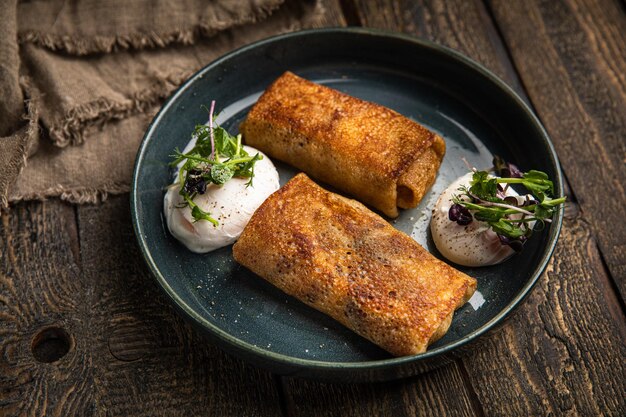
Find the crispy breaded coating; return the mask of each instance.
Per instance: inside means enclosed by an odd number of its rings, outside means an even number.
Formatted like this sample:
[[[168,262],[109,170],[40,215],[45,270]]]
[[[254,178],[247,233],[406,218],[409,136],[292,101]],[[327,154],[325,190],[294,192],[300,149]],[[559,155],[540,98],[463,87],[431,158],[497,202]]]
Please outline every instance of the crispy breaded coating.
[[[272,157],[288,163],[325,182],[392,217],[398,216],[398,207],[409,208],[417,206],[434,181],[445,151],[445,143],[442,138],[419,124],[388,108],[352,97],[330,88],[319,85],[301,78],[290,72],[286,72],[271,85],[252,108],[240,129],[247,144],[257,148]]]
[[[359,202],[324,190],[301,172],[268,198],[256,211],[232,250],[235,260],[285,292],[337,320],[347,327],[397,356],[417,354],[425,351],[427,346],[445,334],[449,327],[454,311],[468,300],[476,289],[476,280],[437,259],[407,235],[399,231]]]

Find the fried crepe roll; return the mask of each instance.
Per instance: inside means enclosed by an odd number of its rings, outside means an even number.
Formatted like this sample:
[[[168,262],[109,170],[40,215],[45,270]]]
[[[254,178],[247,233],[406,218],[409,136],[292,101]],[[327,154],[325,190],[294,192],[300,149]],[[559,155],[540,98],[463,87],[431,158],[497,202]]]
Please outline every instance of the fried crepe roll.
[[[277,159],[299,168],[310,175],[339,189],[391,217],[398,216],[398,208],[415,208],[434,181],[445,151],[445,143],[441,137],[415,122],[388,108],[352,97],[330,88],[319,85],[301,78],[290,72],[286,72],[269,87],[253,107],[240,129],[246,143]]]
[[[475,291],[477,281],[434,257],[411,238],[393,227],[381,217],[358,202],[324,190],[301,172],[272,195],[257,209],[232,250],[235,260],[288,294],[330,316],[357,333],[397,356],[417,354],[425,351],[428,346],[446,333],[450,325],[454,311],[468,300]]]

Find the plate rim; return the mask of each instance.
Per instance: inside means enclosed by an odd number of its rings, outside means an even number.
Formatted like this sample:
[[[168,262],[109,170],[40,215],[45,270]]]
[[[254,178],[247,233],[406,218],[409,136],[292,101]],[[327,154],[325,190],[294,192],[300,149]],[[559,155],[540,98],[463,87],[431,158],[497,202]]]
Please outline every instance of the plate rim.
[[[461,53],[444,45],[409,35],[380,29],[353,27],[331,27],[325,28],[301,30],[268,37],[240,47],[221,56],[207,64],[192,75],[169,96],[148,126],[137,151],[131,183],[130,200],[131,218],[135,234],[144,260],[161,288],[171,300],[175,306],[198,326],[210,332],[221,341],[241,351],[247,351],[260,358],[285,366],[318,370],[373,370],[390,367],[395,367],[436,357],[465,346],[491,331],[508,318],[515,309],[521,305],[530,293],[545,270],[554,252],[563,223],[564,209],[560,207],[552,224],[546,249],[539,262],[527,282],[516,295],[511,302],[490,320],[477,329],[453,342],[416,355],[373,360],[369,361],[339,362],[300,358],[267,350],[244,341],[214,325],[195,311],[173,290],[159,270],[149,250],[138,217],[138,203],[139,199],[137,185],[145,152],[156,125],[180,95],[205,73],[238,55],[265,45],[291,38],[315,36],[321,34],[372,36],[389,40],[406,42],[416,46],[442,53],[464,64],[488,79],[512,99],[519,108],[523,110],[538,130],[549,152],[549,158],[556,169],[555,190],[558,195],[564,195],[563,175],[555,148],[546,130],[537,116],[526,102],[506,83],[486,67]]]

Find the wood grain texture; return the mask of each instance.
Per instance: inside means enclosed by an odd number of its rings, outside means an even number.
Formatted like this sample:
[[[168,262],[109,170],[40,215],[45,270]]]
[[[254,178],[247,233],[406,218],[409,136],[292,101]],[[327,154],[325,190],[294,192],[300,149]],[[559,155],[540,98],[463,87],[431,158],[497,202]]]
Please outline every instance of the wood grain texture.
[[[626,409],[626,333],[625,318],[602,263],[596,243],[588,225],[578,217],[566,220],[553,260],[529,299],[500,332],[492,337],[483,348],[464,359],[469,378],[476,389],[480,401],[488,415],[626,415]]]
[[[507,53],[481,0],[417,0],[354,0],[355,9],[361,23],[366,26],[402,32],[433,41],[464,53],[485,66],[518,91],[522,89],[514,69],[507,57]]]
[[[128,196],[120,196],[109,200],[101,206],[83,206],[78,208],[82,261],[84,266],[83,281],[89,285],[91,334],[90,345],[98,410],[117,415],[142,416],[234,415],[271,416],[281,414],[278,393],[272,376],[268,373],[247,365],[223,353],[187,324],[159,291],[153,278],[141,258],[131,226]]]
[[[310,23],[310,27],[314,28],[331,27],[346,26],[346,20],[342,12],[342,9],[339,0],[305,0],[301,3],[315,5],[323,11],[318,18],[311,22]],[[294,0],[287,0],[292,1]]]
[[[529,303],[506,324],[502,332],[491,337],[476,353],[463,360],[471,386],[470,390],[477,394],[478,404],[475,409],[488,415],[542,415],[551,411],[555,415],[565,414],[594,415],[599,412],[616,415],[624,414],[624,367],[624,316],[602,264],[601,254],[596,247],[596,241],[584,219],[579,216],[586,211],[574,203],[567,210],[569,216],[552,262]],[[497,32],[491,24],[488,11],[477,1],[416,2],[374,1],[357,1],[360,20],[365,24],[392,29],[396,28],[453,47],[485,65],[502,78],[528,100],[504,49],[496,36]],[[513,14],[511,25],[524,19],[524,13]],[[501,2],[504,10],[512,3],[519,5],[524,2]],[[542,63],[534,62],[535,70],[542,71]],[[619,141],[613,137],[606,140],[614,146]],[[608,367],[604,364],[619,362],[618,366]],[[571,164],[584,169],[578,160]],[[559,117],[559,112],[552,111],[553,117]],[[532,43],[527,48],[540,48]]]
[[[623,220],[624,206],[626,199],[623,182],[626,177],[626,15],[624,7],[614,0],[603,0],[592,2],[582,0],[513,2],[493,0],[491,6],[529,96],[555,144],[563,168],[580,203],[584,220],[589,222],[600,245],[602,255],[619,290],[626,301],[626,226]]]
[[[346,385],[314,383],[291,379],[283,379],[288,415],[321,416],[349,415],[356,416],[450,415],[479,415],[483,412],[481,404],[474,397],[474,387],[464,382],[463,365],[455,363],[418,377],[386,384],[368,385]],[[364,0],[344,3],[355,15],[351,18],[366,26],[405,32],[435,41],[462,51],[485,65],[511,85],[520,87],[515,72],[506,58],[506,54],[483,4],[479,1],[407,1]]]
[[[130,222],[128,196],[112,198],[101,206],[79,207],[80,242],[77,237],[74,208],[58,201],[17,205],[9,214],[3,214],[0,229],[0,325],[0,415],[5,416],[176,416],[181,415],[272,416],[281,414],[278,391],[270,374],[247,365],[221,352],[183,321],[161,294],[140,257]],[[70,351],[55,363],[40,363],[32,355],[31,342],[39,331],[51,326],[63,328],[70,335]]]
[[[471,395],[463,380],[457,364],[453,364],[419,377],[407,380],[383,384],[369,385],[325,384],[289,378],[281,378],[287,414],[294,416],[366,416],[439,415],[475,415]],[[454,400],[450,401],[449,392],[454,392]],[[344,9],[355,5],[343,3]],[[354,17],[348,16],[348,22],[354,22]],[[336,24],[346,24],[343,19]],[[359,4],[356,11],[360,10]]]
[[[343,0],[350,21],[418,35],[458,49],[487,66],[523,94],[522,83],[556,143],[566,172],[581,203],[567,206],[567,220],[552,263],[528,301],[498,333],[488,338],[473,355],[421,376],[384,384],[328,384],[273,376],[222,353],[188,326],[163,297],[139,257],[128,214],[128,196],[116,197],[100,206],[78,207],[78,229],[74,209],[57,201],[21,204],[1,216],[0,228],[0,416],[78,416],[297,415],[313,416],[498,415],[626,415],[625,316],[610,282],[610,273],[624,292],[623,251],[623,230],[611,215],[623,213],[622,207],[600,206],[592,190],[623,177],[624,149],[624,83],[623,10],[618,3],[573,1],[513,2],[494,0],[489,6],[515,58],[514,69],[487,10],[479,0],[425,1]],[[39,331],[54,325],[65,329],[70,337],[70,351],[56,362],[42,363],[34,359],[31,345]],[[327,10],[310,26],[346,25],[337,0],[305,1],[302,9],[292,0],[286,6],[303,16],[315,6]],[[601,152],[601,164],[590,157]]]
[[[472,407],[471,395],[464,384],[462,375],[457,362],[411,379],[383,383],[352,385],[324,383],[287,378],[283,381],[286,391],[290,394],[287,398],[287,415],[319,417],[344,416],[398,416],[472,416],[477,414]]]
[[[435,371],[407,380],[375,385],[356,385],[317,383],[290,378],[282,378],[287,414],[295,416],[378,416],[442,415],[459,416],[481,414],[480,408],[475,408],[471,390],[464,382],[459,364],[451,364]],[[353,4],[342,1],[344,7],[358,14],[357,19],[368,26],[388,29],[397,31],[403,25],[394,19],[396,6],[387,2],[376,2],[364,1]],[[471,33],[472,39],[465,39],[458,30],[446,39],[456,46],[459,41],[481,51],[485,48],[496,50],[500,47],[493,27],[487,36],[482,32],[484,24],[489,24],[489,19],[480,3],[476,3],[470,22],[453,16],[454,24],[477,25],[477,30]],[[506,61],[494,60],[490,54],[484,54],[484,62],[504,63],[498,69],[511,82],[515,83],[514,71],[506,66]],[[447,19],[440,19],[438,24],[432,24],[428,26],[429,33],[436,33],[444,38],[451,28]],[[437,10],[446,9],[447,2],[437,1],[435,6]],[[406,2],[406,7],[420,11],[424,10],[410,2]],[[458,15],[467,14],[462,3],[458,1],[458,5],[462,10]],[[348,15],[348,21],[354,22],[355,17]],[[411,21],[412,17],[408,15],[407,19]],[[382,19],[373,22],[373,18]]]
[[[93,384],[92,353],[89,348],[88,303],[87,291],[81,276],[76,249],[78,244],[74,211],[71,206],[56,201],[52,202],[22,204],[1,215],[0,236],[0,416],[50,416],[89,415],[94,402]],[[37,362],[32,353],[31,343],[40,331],[51,326],[63,328],[70,335],[69,352],[54,363]]]
[[[80,242],[74,208],[57,201],[22,204],[3,214],[0,231],[0,416],[75,416],[108,415],[185,416],[190,415],[275,416],[281,413],[275,379],[269,374],[247,365],[219,351],[185,323],[158,291],[137,250],[130,221],[128,197],[117,197],[99,207],[80,207]],[[300,2],[289,0],[278,13],[294,15],[294,21],[314,27],[343,23],[339,5],[332,0]],[[54,363],[40,363],[34,358],[31,343],[40,331],[52,326],[62,328],[69,334],[70,351]],[[42,348],[44,357],[53,355],[59,344],[53,339]]]

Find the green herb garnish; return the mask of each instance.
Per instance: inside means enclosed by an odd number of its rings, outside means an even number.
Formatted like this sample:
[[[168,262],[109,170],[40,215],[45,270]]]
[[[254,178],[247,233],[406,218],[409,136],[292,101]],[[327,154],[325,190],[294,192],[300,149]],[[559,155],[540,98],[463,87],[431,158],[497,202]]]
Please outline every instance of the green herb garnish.
[[[211,101],[211,109],[207,109],[209,116],[209,125],[196,125],[192,136],[197,139],[195,146],[188,153],[181,153],[177,147],[171,156],[173,160],[169,165],[175,167],[182,163],[178,176],[178,181],[181,185],[179,193],[184,199],[183,208],[189,205],[194,221],[207,220],[216,226],[220,223],[212,217],[210,213],[204,211],[193,201],[196,195],[205,193],[209,185],[213,184],[221,186],[234,177],[249,178],[246,186],[251,186],[254,175],[254,166],[257,161],[262,159],[262,155],[258,153],[251,157],[243,148],[241,135],[233,136],[220,126],[214,125],[213,118],[215,101]]]
[[[498,235],[502,244],[507,245],[517,251],[521,251],[523,245],[532,234],[533,230],[543,228],[546,223],[550,223],[559,206],[565,203],[566,197],[554,198],[550,197],[554,192],[553,184],[545,172],[533,170],[523,173],[513,164],[505,162],[502,158],[494,156],[494,171],[499,177],[490,176],[488,171],[479,171],[475,170],[469,187],[459,187],[460,194],[453,196],[453,204],[449,211],[449,219],[461,225],[470,224],[474,219],[487,223],[492,230]],[[506,195],[506,190],[512,184],[520,184],[526,188],[532,197],[528,196],[522,199]]]

